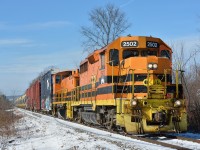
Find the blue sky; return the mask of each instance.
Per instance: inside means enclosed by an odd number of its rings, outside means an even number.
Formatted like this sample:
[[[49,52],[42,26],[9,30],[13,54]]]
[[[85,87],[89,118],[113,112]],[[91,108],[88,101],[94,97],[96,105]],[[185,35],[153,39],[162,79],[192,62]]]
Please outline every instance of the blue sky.
[[[79,31],[81,26],[90,25],[88,18],[88,13],[93,9],[97,7],[103,7],[108,3],[112,3],[121,8],[121,10],[125,12],[128,19],[132,26],[122,35],[136,35],[153,36],[158,37],[167,42],[174,41],[183,41],[185,44],[188,51],[190,51],[195,48],[200,36],[198,29],[200,29],[200,10],[200,0],[170,0],[166,1],[156,0],[106,0],[102,1],[98,0],[72,0],[74,1],[65,0],[0,0],[0,83],[0,90],[7,95],[18,94],[22,94],[26,89],[31,81],[35,77],[48,66],[55,66],[64,69],[73,69],[84,58],[85,54],[82,53],[83,49],[81,46],[82,39]]]

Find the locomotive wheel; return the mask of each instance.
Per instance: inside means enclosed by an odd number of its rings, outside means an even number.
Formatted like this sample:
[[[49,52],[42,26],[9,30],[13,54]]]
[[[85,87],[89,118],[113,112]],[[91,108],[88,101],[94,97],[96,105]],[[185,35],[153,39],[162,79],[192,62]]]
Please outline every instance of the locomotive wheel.
[[[115,123],[115,110],[113,109],[109,110],[108,109],[108,114],[105,116],[106,120],[106,122],[104,124],[107,129],[110,130],[112,129]]]
[[[57,106],[54,106],[53,109],[52,115],[55,117],[57,117]]]
[[[78,123],[83,123],[82,116],[81,114],[83,110],[81,109],[83,108],[79,108],[77,112],[77,118],[76,118]]]
[[[78,113],[77,121],[78,123],[82,123],[82,121],[81,112]]]

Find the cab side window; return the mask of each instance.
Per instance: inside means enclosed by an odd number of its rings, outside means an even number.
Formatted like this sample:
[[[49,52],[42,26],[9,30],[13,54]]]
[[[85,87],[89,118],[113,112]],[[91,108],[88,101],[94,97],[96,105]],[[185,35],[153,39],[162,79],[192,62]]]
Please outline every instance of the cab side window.
[[[103,53],[101,53],[100,56],[101,65],[101,69],[105,69],[105,52]]]
[[[56,84],[59,84],[61,81],[61,76],[60,75],[56,75]]]
[[[88,61],[86,62],[80,66],[80,73],[84,73],[84,72],[88,71]]]
[[[170,59],[171,57],[170,56],[170,52],[167,50],[162,50],[160,54],[160,57],[165,57]]]
[[[119,51],[116,49],[111,49],[109,52],[109,64],[112,66],[113,63],[113,66],[117,66],[119,62]]]

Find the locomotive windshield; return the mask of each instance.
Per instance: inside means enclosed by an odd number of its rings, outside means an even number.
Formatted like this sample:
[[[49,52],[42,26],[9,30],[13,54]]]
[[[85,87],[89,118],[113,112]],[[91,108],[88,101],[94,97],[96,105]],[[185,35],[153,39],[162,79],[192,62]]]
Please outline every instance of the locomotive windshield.
[[[131,57],[135,57],[139,56],[139,54],[138,50],[124,50],[123,53],[123,59],[125,59]]]
[[[162,56],[160,57],[165,57],[170,59],[170,52],[167,50],[162,50],[160,54]]]
[[[143,50],[142,49],[141,54],[142,57],[151,56],[157,56],[157,50]]]
[[[123,59],[125,59],[131,57],[136,57],[141,56],[142,57],[153,56],[157,56],[158,52],[157,50],[142,50],[140,51],[131,49],[127,49],[123,51]]]

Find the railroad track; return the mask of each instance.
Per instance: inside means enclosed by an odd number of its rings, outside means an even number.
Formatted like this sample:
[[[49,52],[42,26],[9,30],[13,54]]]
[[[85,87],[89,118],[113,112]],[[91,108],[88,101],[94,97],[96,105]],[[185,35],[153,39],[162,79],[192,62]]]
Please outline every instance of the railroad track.
[[[200,140],[195,139],[181,136],[179,136],[171,134],[151,134],[147,135],[144,135],[144,137],[151,138],[156,138],[154,139],[158,138],[157,139],[160,137],[164,137],[168,139],[179,139],[180,140],[192,142],[200,144]]]
[[[192,148],[187,148],[180,146],[176,145],[163,142],[161,141],[170,140],[177,139],[185,142],[185,141],[197,143],[197,144],[200,144],[200,140],[197,140],[192,138],[188,138],[180,136],[177,136],[169,134],[146,134],[148,135],[140,136],[134,135],[136,136],[132,138],[134,138],[148,142],[153,143],[167,147],[177,149],[188,150]],[[199,149],[200,149],[200,145],[199,145]]]
[[[136,135],[124,133],[120,133],[113,131],[109,131],[105,129],[99,128],[98,128],[94,126],[93,128],[94,128],[105,131],[116,134],[119,134],[124,136],[129,137],[132,139],[134,139],[147,142],[150,143],[159,145],[170,148],[174,149],[183,150],[191,150],[193,149],[183,147],[181,146],[176,145],[167,143],[160,141],[159,140],[160,137],[164,137],[169,140],[172,139],[178,139],[184,141],[194,142],[199,144],[200,140],[178,136],[167,134],[148,134],[140,136],[141,135]],[[199,149],[200,149],[200,145],[199,145]]]
[[[112,133],[127,137],[130,137],[128,138],[138,140],[150,143],[159,145],[170,148],[174,149],[183,150],[190,150],[190,148],[187,148],[180,146],[168,143],[163,142],[159,140],[161,138],[159,137],[164,137],[169,140],[170,139],[178,139],[184,141],[194,142],[199,144],[199,150],[200,148],[200,140],[198,140],[190,138],[184,137],[168,134],[148,134],[140,136],[139,135],[135,135],[127,134],[124,132],[120,132],[120,133],[116,131],[109,131],[106,129],[99,126],[94,126],[90,125],[89,127],[103,131],[110,133]],[[62,121],[67,121],[73,123],[79,124],[80,125],[84,125],[85,127],[85,124],[80,123],[73,121],[61,119],[55,117],[53,116],[47,115],[45,116],[53,117],[58,123],[64,125],[62,126],[67,126],[72,128],[76,128],[76,127],[68,125],[67,125]],[[46,114],[31,112],[31,114],[39,118],[41,118],[40,114],[41,115],[45,115]],[[77,127],[77,129],[93,133],[95,132],[93,132],[87,130],[81,129]],[[111,137],[118,140],[122,140],[122,138],[116,137]],[[94,133],[97,134],[98,135],[107,137],[107,135],[102,135],[102,134]],[[125,141],[132,142],[134,141],[128,140]],[[86,127],[88,127],[87,125]]]
[[[179,146],[171,144],[166,143],[152,139],[148,138],[135,136],[130,136],[135,139],[140,140],[151,143],[160,145],[165,147],[181,150],[191,150],[191,149]]]

